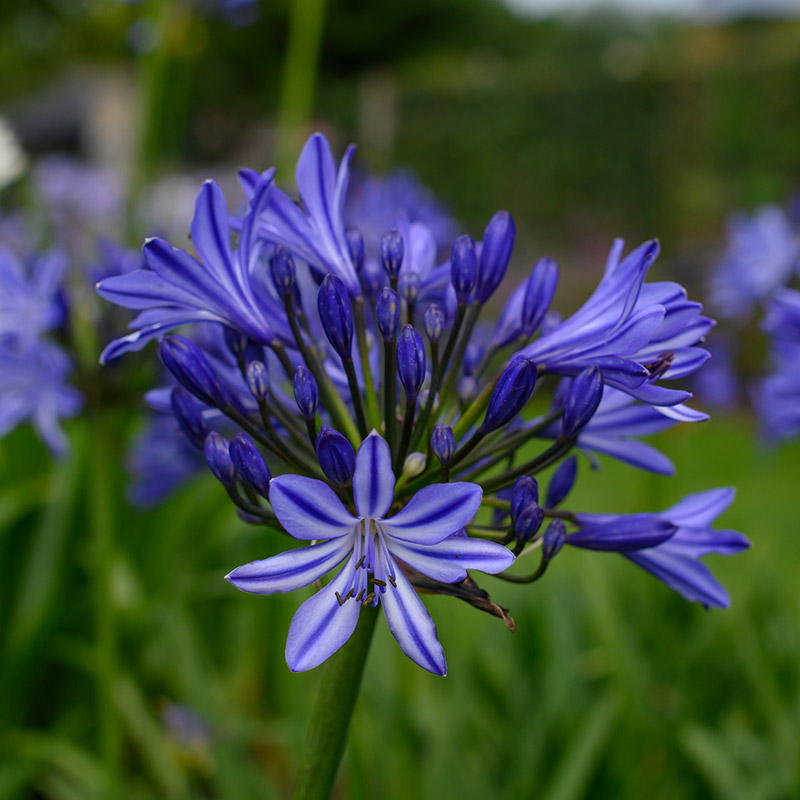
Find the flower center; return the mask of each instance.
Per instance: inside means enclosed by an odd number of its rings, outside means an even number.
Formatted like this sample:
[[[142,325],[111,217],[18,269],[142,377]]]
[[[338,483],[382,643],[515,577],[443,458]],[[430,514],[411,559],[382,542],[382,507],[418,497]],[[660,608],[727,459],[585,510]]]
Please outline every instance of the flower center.
[[[389,586],[396,587],[396,576],[394,562],[390,555],[379,521],[372,518],[363,518],[355,525],[353,552],[351,557],[352,569],[351,578],[343,595],[335,593],[340,606],[350,599],[367,604],[376,605],[381,595],[386,592]]]

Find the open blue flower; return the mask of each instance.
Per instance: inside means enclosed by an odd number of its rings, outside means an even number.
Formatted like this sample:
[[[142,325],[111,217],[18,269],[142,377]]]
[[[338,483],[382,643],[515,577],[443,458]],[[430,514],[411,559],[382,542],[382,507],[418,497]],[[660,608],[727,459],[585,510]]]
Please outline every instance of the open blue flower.
[[[291,623],[286,648],[287,663],[293,671],[304,671],[319,665],[347,641],[356,625],[362,604],[382,605],[389,628],[406,654],[416,663],[435,674],[446,675],[446,661],[433,621],[402,569],[402,563],[438,581],[450,583],[464,579],[468,568],[496,574],[508,568],[515,560],[507,548],[492,542],[454,535],[471,521],[481,504],[482,492],[478,485],[464,482],[432,485],[420,490],[396,515],[386,518],[394,498],[395,483],[389,446],[374,430],[359,447],[353,483],[356,517],[351,513],[326,483],[297,475],[283,475],[270,481],[270,502],[281,524],[294,538],[319,542],[239,567],[226,577],[239,589],[258,594],[285,593],[312,583],[343,562],[345,566],[332,581],[300,606]]]
[[[592,549],[616,550],[634,563],[652,574],[687,600],[710,606],[727,608],[730,603],[729,595],[722,585],[699,559],[710,554],[731,555],[748,548],[750,543],[743,534],[732,530],[713,530],[710,524],[733,502],[735,490],[731,488],[718,488],[687,496],[674,506],[656,514],[626,516],[612,515],[581,514],[576,517],[585,527],[567,538],[567,543]],[[632,542],[625,539],[620,546],[613,545],[612,541],[620,529],[646,517],[652,519],[655,527],[658,523],[672,525],[675,532],[651,543],[641,541],[632,546]]]

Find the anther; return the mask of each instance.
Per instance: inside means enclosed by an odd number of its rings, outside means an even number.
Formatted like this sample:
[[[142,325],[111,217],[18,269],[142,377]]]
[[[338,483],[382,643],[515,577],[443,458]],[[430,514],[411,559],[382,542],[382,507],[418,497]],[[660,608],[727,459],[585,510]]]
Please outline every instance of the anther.
[[[354,588],[351,588],[345,596],[344,595],[343,601],[347,601],[354,593]]]
[[[374,600],[375,596],[376,596],[374,592],[372,592],[366,597],[364,601],[364,605],[369,604]]]
[[[364,562],[366,558],[366,553],[361,556],[361,557],[357,564],[356,563],[355,569],[357,569],[361,568],[361,567]]]
[[[389,582],[393,585],[392,586],[396,588],[397,586],[397,584],[393,576],[389,574],[388,578]]]
[[[338,591],[335,594],[337,600],[340,607],[342,607],[344,603],[344,602]]]
[[[386,587],[387,583],[379,579],[373,577],[372,579],[373,583],[381,587]]]
[[[357,602],[361,601],[361,600],[364,595],[366,591],[366,588],[362,588],[358,594],[355,598]]]

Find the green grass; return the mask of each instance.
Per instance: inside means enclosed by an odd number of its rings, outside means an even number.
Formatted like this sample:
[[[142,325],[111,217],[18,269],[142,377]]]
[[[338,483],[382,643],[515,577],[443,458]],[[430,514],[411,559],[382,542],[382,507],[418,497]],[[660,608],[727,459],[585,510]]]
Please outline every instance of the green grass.
[[[583,460],[578,486],[567,504],[577,509],[631,511],[664,508],[689,492],[721,485],[737,485],[738,499],[721,521],[750,535],[754,548],[738,557],[708,559],[733,596],[730,610],[709,612],[685,601],[617,555],[566,549],[539,583],[518,586],[480,575],[480,583],[512,611],[518,630],[512,635],[499,620],[445,597],[426,598],[448,656],[449,674],[444,680],[424,673],[405,658],[380,622],[337,791],[340,798],[526,797],[557,798],[790,798],[800,793],[796,754],[800,749],[800,589],[796,577],[800,548],[795,519],[800,444],[766,452],[755,441],[749,420],[736,417],[670,431],[658,442],[679,467],[676,478],[656,478],[608,461],[594,473]],[[236,592],[221,579],[232,566],[278,551],[283,542],[238,521],[221,488],[204,478],[152,513],[131,512],[122,501],[122,475],[108,475],[115,527],[110,544],[111,593],[118,649],[112,695],[121,730],[122,794],[124,798],[280,798],[290,794],[319,675],[292,675],[282,659],[290,616],[306,594],[257,598]],[[94,485],[88,468],[87,427],[76,424],[72,460],[51,468],[33,437],[22,431],[3,442],[0,500],[1,644],[0,798],[105,798],[99,731],[97,621],[89,516]],[[204,718],[213,732],[210,741],[194,745],[178,742],[164,727],[160,713],[168,702],[188,705]]]

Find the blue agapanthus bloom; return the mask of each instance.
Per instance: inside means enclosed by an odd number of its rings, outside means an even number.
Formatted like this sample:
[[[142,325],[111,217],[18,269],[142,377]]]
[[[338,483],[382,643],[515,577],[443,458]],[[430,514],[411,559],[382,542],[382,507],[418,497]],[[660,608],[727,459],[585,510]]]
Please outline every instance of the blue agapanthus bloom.
[[[685,531],[705,530],[702,515],[684,515],[680,506],[668,513],[602,518],[579,517],[562,508],[581,472],[574,452],[604,453],[653,472],[671,473],[669,460],[636,437],[707,416],[685,404],[692,395],[670,382],[693,374],[709,357],[701,343],[713,324],[674,282],[646,283],[659,243],[647,242],[625,255],[622,241],[614,242],[600,284],[581,308],[564,320],[551,308],[560,268],[543,258],[509,298],[492,335],[481,330],[487,301],[502,282],[512,255],[516,228],[510,213],[500,210],[490,219],[479,241],[459,235],[442,263],[426,222],[397,214],[371,254],[355,217],[344,220],[353,147],[337,165],[326,138],[316,133],[304,147],[295,173],[299,201],[275,186],[275,171],[239,173],[248,204],[244,215],[231,216],[220,188],[208,181],[200,191],[191,230],[194,255],[156,239],[147,240],[144,267],[99,282],[100,295],[139,312],[132,333],[107,345],[105,361],[157,339],[160,358],[179,386],[151,392],[150,402],[175,417],[180,429],[223,486],[244,519],[313,543],[233,570],[228,579],[246,592],[287,592],[319,581],[338,566],[340,572],[299,609],[290,629],[286,659],[293,670],[309,669],[325,660],[349,638],[364,603],[381,604],[391,631],[409,657],[431,672],[444,674],[445,662],[435,629],[416,592],[446,593],[512,621],[465,572],[480,569],[513,581],[537,580],[564,545],[623,550],[666,580],[677,553],[686,556]],[[505,573],[506,568],[538,551],[542,561],[532,576]],[[550,392],[549,413],[534,418],[531,398]],[[541,503],[536,475],[557,466]],[[724,605],[708,583],[703,603]]]

